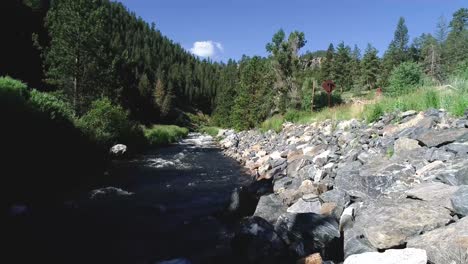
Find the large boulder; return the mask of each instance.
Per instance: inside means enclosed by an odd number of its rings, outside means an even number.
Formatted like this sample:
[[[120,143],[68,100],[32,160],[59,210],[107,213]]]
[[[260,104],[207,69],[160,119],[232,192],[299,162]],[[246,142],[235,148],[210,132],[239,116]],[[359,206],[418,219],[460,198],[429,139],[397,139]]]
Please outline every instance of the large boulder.
[[[278,234],[286,243],[292,253],[298,257],[303,257],[316,252],[321,252],[323,256],[335,256],[338,254],[340,234],[338,230],[338,223],[334,218],[312,213],[295,214],[291,213],[286,213],[279,217],[275,226],[275,230]]]
[[[420,148],[419,144],[417,140],[411,139],[404,137],[400,137],[402,138],[397,139],[394,144],[394,153],[397,155],[401,154],[403,152]]]
[[[468,218],[465,217],[457,222],[444,227],[442,227],[415,237],[409,240],[406,247],[418,248],[426,250],[428,257],[428,261],[433,264],[462,264],[467,263],[468,259]]]
[[[427,255],[425,250],[412,248],[406,248],[404,249],[393,249],[387,250],[383,253],[375,252],[368,252],[349,256],[345,261],[344,264],[427,264]]]
[[[428,174],[426,178],[429,179],[437,180],[450,185],[468,185],[468,159],[464,158],[455,159],[447,163],[443,166],[439,166],[437,169],[433,170]]]
[[[433,205],[442,206],[451,210],[453,210],[452,204],[450,199],[454,193],[458,190],[458,187],[445,184],[438,182],[428,182],[430,183],[425,183],[418,185],[412,189],[406,192],[407,197],[426,201]]]
[[[424,201],[409,199],[380,199],[364,205],[356,214],[354,225],[348,230],[345,229],[344,238],[345,255],[347,256],[368,251],[374,251],[392,248],[404,245],[410,238],[423,232],[427,232],[440,227],[444,226],[452,221],[451,211],[441,206],[432,205]],[[356,237],[362,238],[360,241],[356,241]],[[355,243],[359,245],[352,245]]]
[[[275,231],[273,226],[261,217],[255,216],[244,218],[240,223],[231,242],[232,248],[236,257],[239,259],[239,263],[260,264],[279,264],[287,262],[287,252],[285,244]]]
[[[463,142],[468,140],[468,129],[461,128],[457,129],[433,130],[428,130],[420,135],[415,138],[424,145],[430,147],[438,147],[457,141]]]
[[[280,196],[276,194],[269,194],[271,195],[262,196],[260,199],[253,215],[260,217],[268,221],[269,223],[274,224],[280,215],[286,212],[287,208]]]
[[[464,186],[460,186],[456,192],[454,192],[451,198],[451,203],[453,206],[454,211],[458,214],[463,216],[467,216],[468,214],[468,185],[462,185]]]

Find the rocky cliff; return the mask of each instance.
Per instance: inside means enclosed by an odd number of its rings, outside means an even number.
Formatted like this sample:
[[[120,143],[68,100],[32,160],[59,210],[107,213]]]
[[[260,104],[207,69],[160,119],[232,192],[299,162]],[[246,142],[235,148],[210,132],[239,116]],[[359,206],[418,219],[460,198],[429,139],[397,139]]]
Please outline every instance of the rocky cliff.
[[[335,122],[331,120],[307,125],[285,124],[281,133],[252,131],[239,132],[223,131],[220,143],[226,154],[244,164],[257,181],[272,185],[272,191],[261,193],[254,214],[243,219],[233,243],[240,254],[244,254],[247,263],[287,263],[292,260],[302,263],[340,263],[346,259],[345,263],[414,263],[455,264],[468,263],[468,196],[468,112],[463,118],[452,118],[443,110],[431,109],[420,113],[410,111],[382,116],[379,121],[371,124],[356,120]]]

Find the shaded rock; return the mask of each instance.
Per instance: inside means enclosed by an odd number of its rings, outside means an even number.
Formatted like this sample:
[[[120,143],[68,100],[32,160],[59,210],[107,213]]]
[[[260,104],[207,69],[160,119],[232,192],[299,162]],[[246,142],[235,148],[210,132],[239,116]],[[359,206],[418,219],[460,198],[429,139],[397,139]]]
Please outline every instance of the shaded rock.
[[[394,142],[394,151],[395,155],[398,155],[402,153],[403,152],[420,148],[419,144],[417,140],[411,139],[405,137],[401,137]]]
[[[468,214],[468,185],[462,185],[464,186],[460,186],[456,192],[454,192],[451,198],[451,203],[455,212],[463,216],[467,216]]]
[[[407,118],[405,117],[413,116],[417,114],[417,112],[413,110],[409,110],[404,112],[403,112],[399,114],[399,117],[402,119]]]
[[[468,259],[468,218],[465,217],[457,222],[444,227],[442,227],[413,238],[408,241],[407,247],[424,249],[427,253],[429,262],[435,264],[465,264]]]
[[[320,214],[321,206],[321,204],[317,196],[316,199],[304,200],[306,199],[301,198],[286,210],[289,213],[313,213]]]
[[[338,222],[333,218],[312,213],[296,214],[286,213],[279,217],[275,226],[275,230],[278,234],[286,243],[294,254],[300,257],[306,256],[312,253],[319,252],[326,252],[330,250],[337,250],[331,246],[337,246],[335,244],[340,236],[338,229]],[[321,255],[327,255],[325,253]]]
[[[459,142],[456,142],[446,145],[446,150],[454,153],[458,155],[467,155],[468,153],[468,142],[458,143]]]
[[[345,261],[344,264],[408,264],[427,264],[427,255],[425,250],[412,248],[406,248],[404,249],[393,249],[387,250],[383,253],[375,252],[368,252],[349,256]]]
[[[269,194],[271,195],[262,196],[260,199],[253,215],[260,217],[272,224],[276,223],[276,221],[280,215],[286,212],[287,207],[279,196],[275,194]]]
[[[451,143],[464,138],[468,137],[468,129],[460,129],[456,129],[434,130],[428,130],[424,133],[415,138],[426,146],[431,147],[439,147],[443,145]]]
[[[345,236],[356,236],[365,238],[374,249],[386,249],[403,245],[411,237],[443,226],[449,223],[452,219],[449,209],[439,206],[435,206],[423,201],[406,199],[398,200],[382,200],[370,203],[357,212],[354,224],[352,228],[353,232],[347,232],[345,229]],[[348,256],[357,252],[345,252]],[[345,237],[345,249],[347,241]]]
[[[448,185],[438,182],[431,182],[429,183],[425,183],[421,184],[410,190],[406,192],[407,197],[421,200],[426,201],[433,205],[442,206],[451,210],[453,210],[452,204],[450,200],[452,196],[458,189],[458,187]]]
[[[236,217],[241,217],[250,215],[254,212],[257,205],[257,200],[255,196],[245,187],[239,187],[234,190],[231,194],[230,201],[228,208],[228,214],[232,215]]]
[[[428,159],[430,162],[438,160],[446,162],[444,161],[447,161],[452,160],[455,156],[455,154],[451,152],[448,152],[444,150],[440,149],[437,149],[433,150],[432,154],[430,157],[430,159]]]
[[[232,249],[236,257],[239,258],[240,263],[260,263],[265,264],[278,263],[278,264],[287,262],[286,257],[287,253],[285,244],[275,231],[273,226],[261,217],[254,216],[252,217],[244,218],[239,225],[231,242]]]

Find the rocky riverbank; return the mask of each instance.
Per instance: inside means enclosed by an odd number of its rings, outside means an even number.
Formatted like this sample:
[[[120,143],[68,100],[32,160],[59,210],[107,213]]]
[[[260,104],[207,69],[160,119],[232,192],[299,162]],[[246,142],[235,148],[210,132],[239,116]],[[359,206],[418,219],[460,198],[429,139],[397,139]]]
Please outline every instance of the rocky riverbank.
[[[222,131],[220,144],[224,149],[224,154],[242,163],[257,180],[257,186],[271,186],[270,191],[256,192],[259,188],[250,188],[250,194],[259,199],[253,213],[242,220],[232,244],[239,255],[244,256],[246,263],[324,263],[412,263],[455,264],[468,263],[468,189],[468,112],[463,118],[452,118],[445,111],[431,109],[420,113],[410,111],[382,116],[379,121],[371,124],[356,120],[336,122],[328,121],[307,125],[285,124],[281,133],[270,132],[264,133],[255,130],[236,133],[232,131]],[[242,190],[236,194],[236,202],[230,210],[239,210],[252,204],[242,204]]]

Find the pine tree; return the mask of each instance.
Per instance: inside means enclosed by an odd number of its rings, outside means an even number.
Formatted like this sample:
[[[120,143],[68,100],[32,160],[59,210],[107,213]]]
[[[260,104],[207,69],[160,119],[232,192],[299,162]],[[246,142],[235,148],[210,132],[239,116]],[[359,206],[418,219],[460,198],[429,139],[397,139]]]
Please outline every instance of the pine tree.
[[[330,43],[329,47],[328,47],[325,59],[322,63],[320,70],[320,83],[321,83],[326,80],[333,80],[335,76],[334,68],[333,63],[334,65],[334,60],[335,52],[334,47],[332,43]]]
[[[453,17],[450,23],[451,32],[448,35],[444,49],[443,61],[448,72],[449,73],[453,73],[459,66],[463,67],[463,63],[467,63],[468,59],[468,32],[467,28],[468,24],[468,8],[461,8],[453,14]]]
[[[345,46],[344,42],[341,42],[337,47],[336,55],[334,60],[335,78],[335,83],[340,90],[342,94],[344,90],[349,90],[352,84],[351,67],[351,54],[350,56],[351,51],[349,46]]]
[[[360,66],[361,58],[361,51],[357,45],[355,45],[351,54],[351,70],[352,86],[355,87],[359,85],[361,76],[361,64]]]
[[[361,62],[362,84],[368,89],[374,89],[377,82],[378,77],[380,69],[379,64],[378,51],[370,44],[368,44],[365,53]]]

